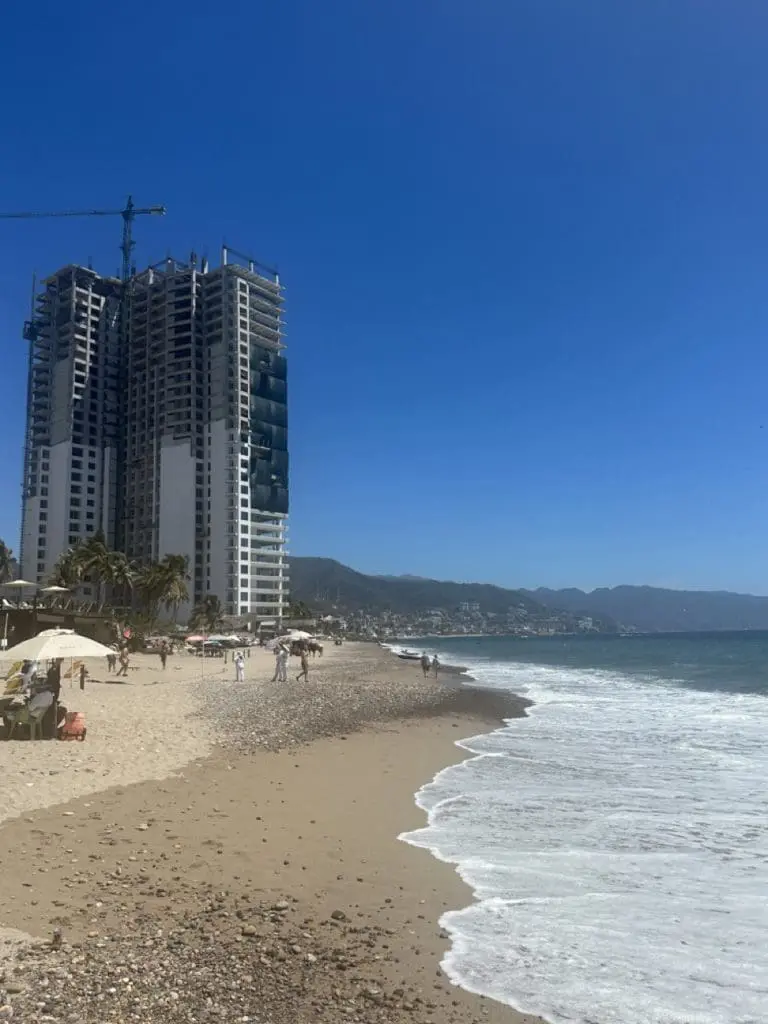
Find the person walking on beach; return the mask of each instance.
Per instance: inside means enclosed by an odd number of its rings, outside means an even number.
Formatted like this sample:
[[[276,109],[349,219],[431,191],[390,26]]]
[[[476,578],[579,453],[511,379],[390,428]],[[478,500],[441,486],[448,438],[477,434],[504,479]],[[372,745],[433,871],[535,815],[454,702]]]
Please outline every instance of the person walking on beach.
[[[306,648],[302,648],[300,656],[301,666],[301,670],[296,679],[297,683],[303,676],[306,682],[309,678],[309,662]]]
[[[129,666],[129,658],[127,646],[123,646],[120,651],[119,658],[119,662],[120,666],[115,676],[120,676],[127,677],[127,674]]]
[[[420,662],[423,672],[424,677],[427,678],[430,669],[431,663],[429,656],[426,651],[422,655]]]
[[[106,656],[108,668],[108,672],[111,673],[115,671],[117,660],[117,656],[114,652]]]
[[[432,659],[431,666],[434,673],[435,678],[438,678],[438,675],[440,667],[440,663],[437,655],[434,655]]]
[[[165,670],[167,663],[167,659],[169,651],[167,641],[163,640],[161,644],[159,651],[162,669]]]
[[[236,671],[236,682],[244,682],[244,675],[245,663],[243,655],[239,650],[235,656],[234,662]]]

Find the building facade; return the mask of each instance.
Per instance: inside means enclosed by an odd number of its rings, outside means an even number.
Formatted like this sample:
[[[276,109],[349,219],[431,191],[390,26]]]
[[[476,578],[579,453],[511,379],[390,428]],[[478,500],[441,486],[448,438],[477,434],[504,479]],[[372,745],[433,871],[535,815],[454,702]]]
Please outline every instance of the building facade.
[[[215,593],[228,614],[280,621],[288,601],[286,538],[288,506],[287,379],[281,314],[283,294],[276,274],[225,247],[216,269],[192,256],[186,264],[170,258],[133,276],[127,284],[70,266],[44,282],[34,319],[25,332],[30,340],[30,374],[24,480],[22,572],[28,579],[46,580],[61,552],[101,527],[110,543],[139,565],[176,553],[188,557],[192,602]]]

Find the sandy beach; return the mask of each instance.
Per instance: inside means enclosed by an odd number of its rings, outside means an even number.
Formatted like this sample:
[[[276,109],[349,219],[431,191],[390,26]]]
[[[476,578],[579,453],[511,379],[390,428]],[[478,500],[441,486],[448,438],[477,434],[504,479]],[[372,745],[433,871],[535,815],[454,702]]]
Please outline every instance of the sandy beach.
[[[535,1019],[464,992],[447,981],[438,967],[447,942],[437,923],[444,910],[465,906],[472,896],[451,867],[398,840],[397,834],[425,823],[413,794],[441,768],[464,755],[452,742],[523,712],[524,701],[423,679],[419,668],[369,645],[349,644],[313,661],[309,684],[271,684],[272,655],[253,650],[243,684],[234,683],[232,666],[208,661],[204,680],[199,659],[177,656],[162,674],[157,659],[138,658],[126,684],[99,681],[63,692],[65,703],[87,712],[89,733],[86,744],[1,742],[3,871],[0,875],[1,997],[17,1020],[59,1022],[155,1022],[250,1021],[265,1024],[300,1024],[311,1021],[533,1024]],[[37,940],[18,946],[20,932]]]

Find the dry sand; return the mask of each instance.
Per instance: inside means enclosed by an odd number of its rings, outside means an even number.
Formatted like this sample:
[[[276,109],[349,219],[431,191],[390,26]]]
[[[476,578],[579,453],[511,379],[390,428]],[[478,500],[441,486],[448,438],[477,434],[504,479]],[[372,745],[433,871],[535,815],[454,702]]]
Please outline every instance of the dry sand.
[[[105,662],[93,659],[85,662],[90,675],[82,692],[78,681],[63,680],[61,702],[71,710],[84,711],[88,730],[86,742],[0,742],[0,822],[17,815],[111,787],[167,777],[212,750],[215,736],[208,722],[199,714],[202,673],[212,678],[224,678],[226,669],[220,659],[201,659],[186,655],[170,658],[167,670],[162,671],[158,656],[135,655],[126,680],[107,674]]]
[[[33,750],[65,774],[73,758],[109,756],[110,772],[81,772],[56,777],[58,799],[79,798],[52,808],[53,789],[41,783],[25,795],[24,815],[2,825],[4,871],[0,875],[1,924],[42,938],[62,929],[64,949],[34,948],[5,967],[17,1020],[98,1022],[257,1021],[269,1024],[350,1021],[521,1024],[535,1019],[465,993],[448,982],[438,968],[446,943],[437,923],[444,909],[464,906],[471,896],[451,867],[397,840],[398,833],[425,823],[412,798],[416,789],[461,752],[450,742],[496,723],[500,712],[493,700],[472,700],[462,691],[424,683],[417,666],[400,663],[372,647],[348,645],[313,663],[309,686],[271,685],[271,657],[254,651],[245,685],[231,683],[231,666],[219,667],[209,685],[170,662],[166,681],[151,687],[160,672],[132,673],[130,685],[89,689],[89,735],[85,745],[11,743],[0,747],[4,765],[15,751],[29,759]],[[111,744],[98,739],[105,705],[115,692],[125,730],[111,726]],[[153,717],[153,739],[137,759],[135,724]],[[182,716],[197,705],[205,709],[205,721]],[[199,762],[216,734],[222,742],[209,757]],[[119,765],[126,766],[122,785],[98,792],[116,781]],[[191,725],[190,742],[172,739]],[[161,753],[165,728],[173,752]]]

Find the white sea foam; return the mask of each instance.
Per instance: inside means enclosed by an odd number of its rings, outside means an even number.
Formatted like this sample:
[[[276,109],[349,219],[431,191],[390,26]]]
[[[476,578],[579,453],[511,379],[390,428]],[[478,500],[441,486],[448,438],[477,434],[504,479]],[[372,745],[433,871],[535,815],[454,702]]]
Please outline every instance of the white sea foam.
[[[477,756],[442,772],[416,796],[429,816],[429,827],[402,837],[455,864],[475,893],[476,903],[442,918],[454,941],[443,966],[454,982],[556,1022],[587,1024],[767,1024],[768,1015],[768,834],[765,827],[765,788],[768,775],[768,700],[762,696],[688,690],[668,680],[529,665],[477,662],[470,670],[481,685],[509,688],[536,701],[529,717],[460,744]]]

